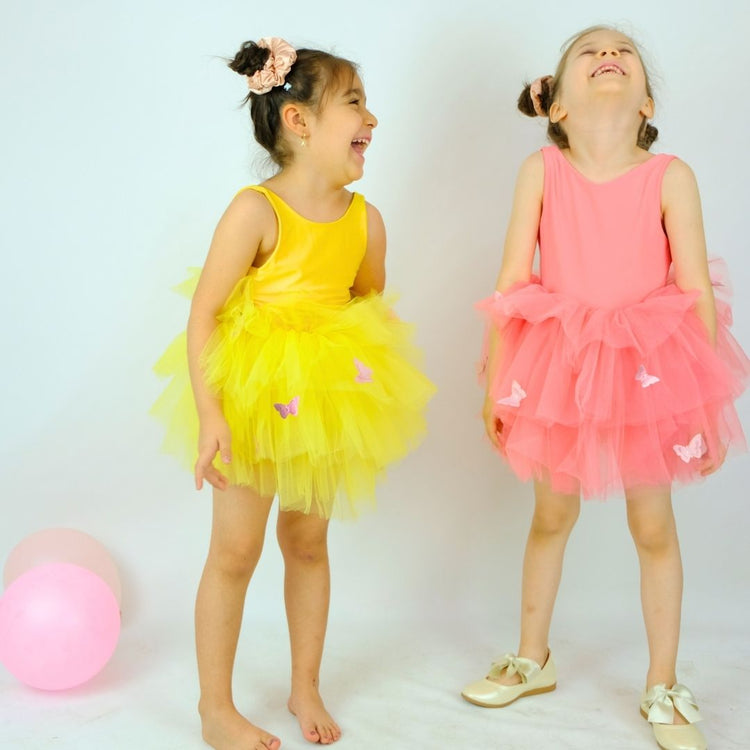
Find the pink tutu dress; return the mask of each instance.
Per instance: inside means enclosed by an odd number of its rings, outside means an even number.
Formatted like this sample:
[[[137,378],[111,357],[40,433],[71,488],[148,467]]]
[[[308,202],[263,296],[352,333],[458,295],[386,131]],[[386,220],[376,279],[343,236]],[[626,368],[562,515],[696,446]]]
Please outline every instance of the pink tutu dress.
[[[662,224],[661,189],[663,175],[673,156],[658,154],[616,179],[595,184],[575,169],[555,145],[542,149],[545,170],[542,213],[539,232],[540,276],[477,303],[501,338],[500,356],[489,390],[502,423],[501,452],[520,479],[538,478],[549,481],[554,491],[600,497],[631,487],[661,485],[698,479],[704,454],[719,455],[730,447],[745,448],[745,440],[733,403],[744,389],[750,370],[750,361],[728,331],[732,315],[715,275],[717,263],[711,262],[717,304],[718,330],[715,348],[710,345],[706,330],[693,309],[699,292],[679,290],[670,275],[670,246]]]

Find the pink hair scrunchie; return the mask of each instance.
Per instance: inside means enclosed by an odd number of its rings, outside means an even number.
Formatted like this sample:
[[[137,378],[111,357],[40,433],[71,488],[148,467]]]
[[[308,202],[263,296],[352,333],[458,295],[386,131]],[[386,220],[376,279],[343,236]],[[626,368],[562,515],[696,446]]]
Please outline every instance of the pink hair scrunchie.
[[[295,49],[282,38],[274,37],[264,37],[257,42],[257,47],[266,48],[271,52],[262,69],[247,77],[249,90],[255,94],[263,94],[275,87],[283,85],[286,77],[297,57]]]
[[[543,117],[548,116],[548,113],[541,103],[541,98],[543,83],[553,78],[552,76],[548,75],[535,79],[530,85],[530,94],[534,110],[537,115]]]

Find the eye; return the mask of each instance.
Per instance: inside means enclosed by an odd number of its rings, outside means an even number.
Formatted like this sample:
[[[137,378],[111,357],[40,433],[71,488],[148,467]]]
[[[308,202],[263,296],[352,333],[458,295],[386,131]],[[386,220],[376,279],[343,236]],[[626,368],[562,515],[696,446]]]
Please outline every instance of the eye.
[[[350,104],[359,105],[360,101],[360,99],[356,98],[349,101]]]
[[[594,50],[592,49],[585,49],[580,52],[580,56],[594,54]]]
[[[630,48],[629,49],[628,47],[619,49],[620,54],[625,53],[631,53],[634,51]]]

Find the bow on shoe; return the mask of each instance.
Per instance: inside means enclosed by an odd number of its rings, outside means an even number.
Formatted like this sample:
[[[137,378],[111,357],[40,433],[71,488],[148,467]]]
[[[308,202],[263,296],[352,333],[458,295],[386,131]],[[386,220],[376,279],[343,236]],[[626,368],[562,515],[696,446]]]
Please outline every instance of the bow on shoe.
[[[648,712],[648,721],[652,723],[667,724],[672,724],[674,720],[675,707],[689,723],[700,721],[701,717],[693,694],[688,688],[680,684],[675,684],[672,689],[667,689],[665,684],[657,684],[648,691],[644,698],[644,704]]]
[[[507,669],[506,674],[510,677],[517,673],[519,674],[523,682],[527,683],[542,671],[540,666],[533,660],[517,656],[511,653],[506,653],[499,659],[492,664],[489,676],[495,678],[499,677],[503,669]]]

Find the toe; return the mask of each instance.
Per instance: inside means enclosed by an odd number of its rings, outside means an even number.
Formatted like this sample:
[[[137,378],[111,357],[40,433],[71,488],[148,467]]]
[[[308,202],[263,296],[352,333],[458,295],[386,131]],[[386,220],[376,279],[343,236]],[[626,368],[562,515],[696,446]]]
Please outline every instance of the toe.
[[[303,735],[308,742],[317,743],[321,741],[321,737],[319,733],[315,727],[310,727],[303,730]]]

